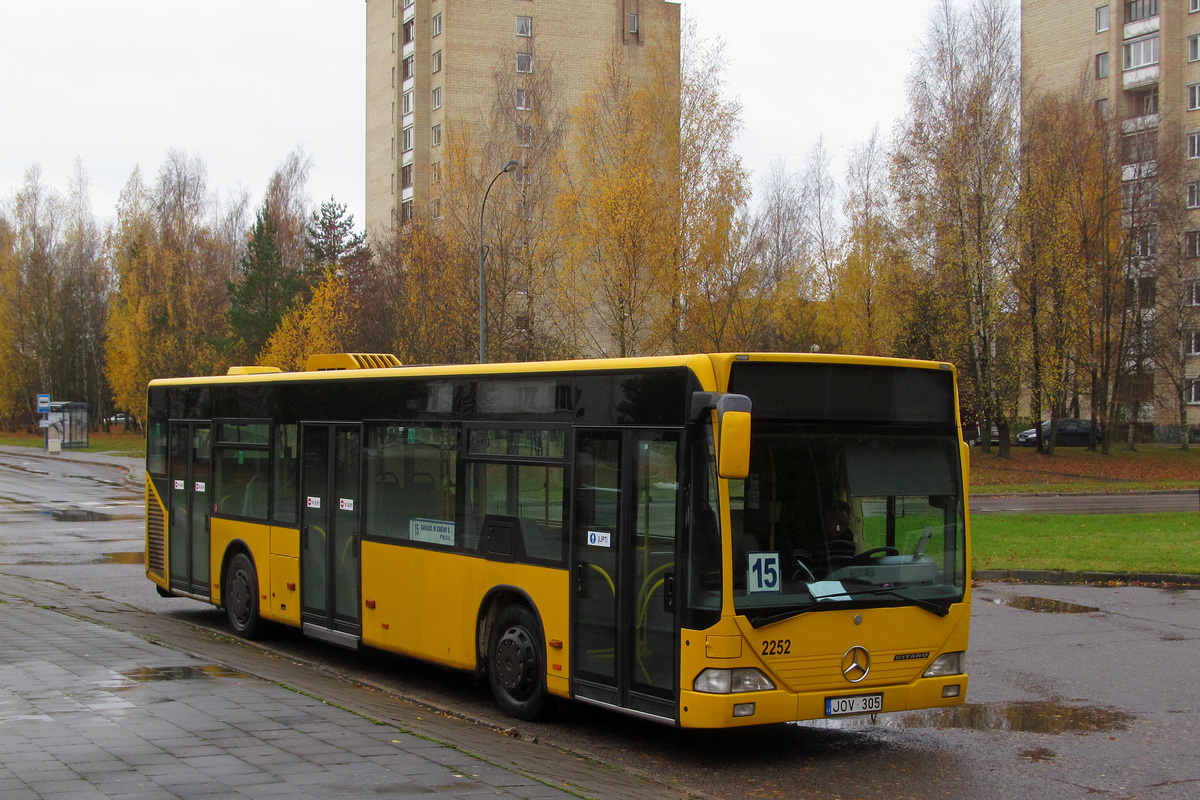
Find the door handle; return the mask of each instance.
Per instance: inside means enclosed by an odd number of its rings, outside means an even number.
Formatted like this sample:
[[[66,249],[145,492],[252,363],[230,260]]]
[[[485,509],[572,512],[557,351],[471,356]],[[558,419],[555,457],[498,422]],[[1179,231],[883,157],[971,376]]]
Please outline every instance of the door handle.
[[[300,540],[301,548],[306,550],[308,546],[308,526],[306,525],[301,528]]]
[[[582,597],[586,596],[587,592],[587,576],[588,566],[586,562],[580,562],[576,567],[576,594]]]
[[[664,577],[663,606],[664,612],[673,613],[675,606],[675,597],[676,581],[674,573],[667,573]]]
[[[360,541],[359,536],[356,531],[352,536],[352,555],[355,559],[359,557],[360,545]]]

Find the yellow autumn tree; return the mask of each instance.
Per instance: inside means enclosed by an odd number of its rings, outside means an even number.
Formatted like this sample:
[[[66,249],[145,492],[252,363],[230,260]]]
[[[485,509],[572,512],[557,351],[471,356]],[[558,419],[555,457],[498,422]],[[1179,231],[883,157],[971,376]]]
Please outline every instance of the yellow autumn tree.
[[[278,326],[268,339],[259,358],[259,364],[276,366],[286,371],[302,371],[309,356],[318,354],[344,352],[356,336],[352,323],[356,316],[347,276],[328,268],[313,293],[311,301],[286,313]]]
[[[563,188],[556,205],[565,235],[561,277],[558,282],[561,305],[571,323],[567,335],[583,352],[596,355],[629,356],[669,351],[678,323],[680,286],[679,259],[678,123],[670,124],[671,114],[662,107],[676,104],[678,95],[664,90],[654,79],[638,84],[624,62],[630,56],[614,47],[580,104],[572,111],[570,141],[560,167]]]

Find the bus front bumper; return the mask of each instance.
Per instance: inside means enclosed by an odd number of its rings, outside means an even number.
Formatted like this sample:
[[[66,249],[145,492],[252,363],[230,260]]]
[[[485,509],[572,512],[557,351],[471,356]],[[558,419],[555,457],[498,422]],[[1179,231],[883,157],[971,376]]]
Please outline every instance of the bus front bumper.
[[[722,694],[712,694],[685,690],[680,693],[679,719],[681,727],[698,728],[721,728],[824,719],[831,719],[877,713],[891,713],[964,704],[967,691],[968,675],[964,674],[921,678],[910,684],[883,686],[858,686],[803,693],[796,693],[780,690]]]

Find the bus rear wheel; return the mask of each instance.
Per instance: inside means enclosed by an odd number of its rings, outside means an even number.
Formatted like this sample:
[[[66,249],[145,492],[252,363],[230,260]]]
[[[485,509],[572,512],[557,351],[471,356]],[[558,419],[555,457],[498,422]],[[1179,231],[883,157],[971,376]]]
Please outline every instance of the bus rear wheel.
[[[537,718],[545,708],[547,696],[545,683],[546,665],[539,625],[533,613],[526,606],[512,605],[501,611],[492,627],[489,644],[487,669],[490,687],[498,706],[509,716],[528,721]]]
[[[260,634],[262,625],[259,609],[259,597],[256,571],[252,560],[244,553],[238,553],[231,559],[226,575],[222,593],[227,617],[231,627],[237,635],[247,639],[254,639]]]

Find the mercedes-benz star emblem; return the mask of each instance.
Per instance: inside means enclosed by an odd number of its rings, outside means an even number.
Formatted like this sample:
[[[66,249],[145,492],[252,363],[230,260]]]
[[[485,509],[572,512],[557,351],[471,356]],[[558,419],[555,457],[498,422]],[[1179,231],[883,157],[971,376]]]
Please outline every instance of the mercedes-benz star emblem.
[[[841,668],[843,676],[851,683],[857,683],[865,679],[870,670],[871,661],[869,653],[864,647],[854,646],[846,652],[841,661]]]

